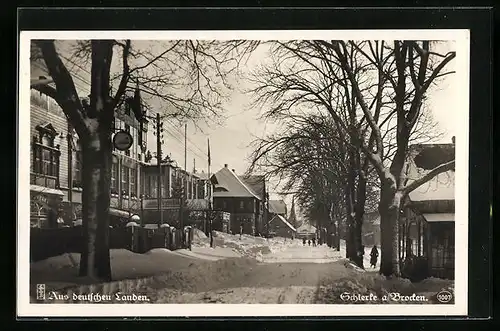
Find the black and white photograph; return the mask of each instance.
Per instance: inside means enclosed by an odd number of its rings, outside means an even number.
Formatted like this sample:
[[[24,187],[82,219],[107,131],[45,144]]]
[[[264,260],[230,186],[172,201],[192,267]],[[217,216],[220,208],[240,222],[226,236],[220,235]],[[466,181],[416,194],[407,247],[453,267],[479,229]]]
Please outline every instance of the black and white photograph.
[[[468,221],[469,37],[468,30],[428,30],[178,31],[22,31],[20,37],[19,113],[18,244],[18,307],[20,316],[216,316],[467,315]],[[133,304],[126,310],[120,304]]]

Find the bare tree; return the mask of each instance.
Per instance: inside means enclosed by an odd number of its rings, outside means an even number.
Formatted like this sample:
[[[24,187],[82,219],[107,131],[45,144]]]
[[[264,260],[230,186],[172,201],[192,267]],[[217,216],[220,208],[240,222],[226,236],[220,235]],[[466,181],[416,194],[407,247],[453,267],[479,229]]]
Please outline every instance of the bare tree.
[[[256,103],[268,107],[267,116],[279,119],[285,118],[303,110],[305,104],[310,111],[326,110],[333,120],[338,131],[343,133],[346,144],[349,148],[349,169],[355,173],[346,186],[346,198],[357,196],[364,199],[366,185],[358,185],[359,190],[353,193],[354,183],[367,181],[371,173],[370,166],[377,175],[380,187],[379,211],[381,215],[382,245],[382,259],[381,272],[386,275],[400,275],[398,256],[398,217],[402,199],[411,191],[440,173],[448,170],[454,166],[453,161],[443,164],[409,185],[404,185],[404,167],[409,142],[417,136],[423,136],[425,132],[419,124],[430,117],[424,115],[425,96],[430,87],[440,77],[449,73],[443,70],[455,56],[454,52],[442,55],[432,51],[429,42],[405,41],[396,41],[392,44],[382,41],[320,41],[301,41],[275,42],[274,52],[278,60],[261,68],[252,78],[256,86],[252,91],[257,95]],[[358,223],[362,218],[361,203],[346,203],[346,207],[352,206],[355,210],[346,209],[347,217],[357,211]]]
[[[453,169],[455,165],[454,160],[438,166],[422,177],[406,185],[404,167],[407,158],[409,141],[422,112],[424,100],[429,88],[439,77],[449,73],[443,71],[447,64],[455,58],[455,52],[450,52],[446,54],[439,54],[432,51],[429,41],[394,41],[389,53],[393,65],[387,65],[387,61],[377,52],[382,52],[384,46],[372,48],[371,56],[354,42],[334,41],[330,43],[322,42],[334,51],[341,67],[349,80],[360,108],[371,129],[374,146],[362,145],[366,155],[374,166],[381,183],[381,194],[379,208],[381,219],[381,231],[382,235],[381,246],[382,255],[381,264],[381,273],[387,276],[393,275],[400,276],[399,252],[399,218],[402,202],[410,192],[440,173]],[[385,155],[383,139],[380,125],[370,109],[364,94],[349,62],[353,50],[362,54],[365,58],[378,69],[379,80],[389,81],[392,89],[394,109],[396,120],[396,143],[395,152],[388,167],[383,161]]]
[[[363,268],[363,257],[358,253],[362,246],[362,235],[361,231],[366,195],[366,186],[368,182],[361,179],[356,170],[352,171],[350,159],[353,155],[350,148],[346,148],[343,136],[335,128],[333,121],[322,114],[310,114],[305,116],[298,115],[290,116],[285,122],[285,130],[280,134],[275,134],[255,141],[255,150],[252,156],[251,170],[256,166],[266,169],[268,175],[285,181],[283,189],[288,192],[294,192],[298,202],[301,207],[318,228],[326,228],[338,238],[339,218],[342,213],[347,219],[347,257]],[[339,210],[340,206],[344,206],[343,211]]]
[[[197,119],[221,115],[224,91],[231,87],[228,77],[237,67],[244,54],[254,46],[238,41],[219,42],[213,41],[171,41],[160,45],[145,41],[93,40],[79,41],[74,49],[74,57],[90,66],[90,94],[88,103],[83,102],[75,85],[72,73],[64,62],[54,40],[36,40],[32,43],[39,49],[38,53],[45,63],[50,77],[47,81],[38,81],[31,87],[54,99],[59,105],[79,137],[82,149],[83,167],[83,190],[82,197],[85,244],[81,257],[80,274],[103,281],[110,281],[111,275],[109,248],[109,216],[112,151],[112,136],[115,111],[129,101],[138,119],[142,120],[144,110],[152,106],[171,117]],[[113,68],[114,59],[118,61]]]

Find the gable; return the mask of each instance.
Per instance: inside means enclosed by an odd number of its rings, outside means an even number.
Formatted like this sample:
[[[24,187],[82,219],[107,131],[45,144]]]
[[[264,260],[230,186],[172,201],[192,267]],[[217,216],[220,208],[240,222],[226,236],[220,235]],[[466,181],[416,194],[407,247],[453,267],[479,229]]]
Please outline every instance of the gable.
[[[228,169],[229,168],[224,167],[212,176],[211,180],[214,185],[214,197],[244,197],[255,198],[261,200],[235,173]]]

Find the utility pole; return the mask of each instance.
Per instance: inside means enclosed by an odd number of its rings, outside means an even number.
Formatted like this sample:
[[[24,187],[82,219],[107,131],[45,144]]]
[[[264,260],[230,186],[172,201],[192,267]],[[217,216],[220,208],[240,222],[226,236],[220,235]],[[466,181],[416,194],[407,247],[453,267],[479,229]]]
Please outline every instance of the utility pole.
[[[67,136],[68,148],[68,192],[69,208],[71,217],[71,221],[75,221],[74,217],[73,216],[74,213],[73,208],[72,198],[73,180],[73,150],[72,143],[73,145],[72,129],[71,125],[68,120],[67,130],[68,130]]]
[[[163,130],[163,124],[161,121],[159,112],[156,115],[156,134],[157,142],[156,140],[157,146],[157,156],[158,176],[157,187],[158,195],[157,193],[158,201],[158,211],[160,219],[159,222],[159,226],[163,224],[162,196],[162,166],[161,162],[162,158],[162,150],[161,146],[162,142],[162,138],[161,134]]]
[[[210,247],[214,247],[212,228],[212,221],[213,217],[212,212],[212,200],[211,179],[211,158],[210,149],[209,138],[207,138],[208,154],[208,174],[207,187],[208,195],[207,193],[208,200],[208,204],[207,219],[209,227]]]
[[[186,186],[188,173],[187,172],[187,123],[185,123],[184,128],[184,172],[185,174],[183,179],[182,177],[182,192],[180,204],[180,214],[179,218],[180,222],[180,230],[184,232],[183,230],[184,206],[185,199],[187,198],[187,184]]]

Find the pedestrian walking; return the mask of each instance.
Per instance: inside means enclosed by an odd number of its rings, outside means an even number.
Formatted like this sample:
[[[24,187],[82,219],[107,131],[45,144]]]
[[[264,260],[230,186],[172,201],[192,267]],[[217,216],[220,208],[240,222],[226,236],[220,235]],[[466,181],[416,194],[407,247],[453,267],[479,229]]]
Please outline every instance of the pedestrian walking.
[[[376,266],[379,254],[378,250],[376,245],[374,245],[371,251],[370,256],[371,256],[370,263],[371,267],[375,268]]]
[[[314,237],[312,240],[313,247],[317,246],[316,245],[316,240]]]
[[[304,247],[306,244],[306,240],[307,239],[303,238],[303,243]]]
[[[309,238],[308,243],[309,247],[311,244],[311,240]]]

